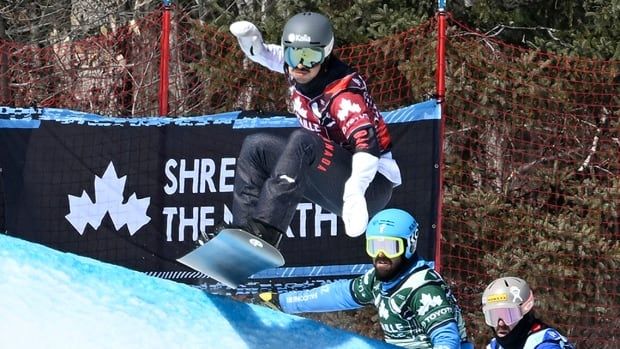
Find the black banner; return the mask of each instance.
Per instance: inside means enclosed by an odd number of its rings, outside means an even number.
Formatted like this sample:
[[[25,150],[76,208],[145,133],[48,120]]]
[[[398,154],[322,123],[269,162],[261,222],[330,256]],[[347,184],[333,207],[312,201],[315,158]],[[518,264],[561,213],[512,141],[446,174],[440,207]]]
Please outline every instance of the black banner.
[[[288,134],[297,121],[287,116],[261,117],[245,111],[187,118],[113,118],[56,109],[16,109],[0,106],[0,156],[2,195],[0,227],[9,234],[61,250],[124,266],[154,275],[190,283],[204,282],[203,276],[178,263],[176,259],[191,250],[200,230],[212,230],[216,223],[230,220],[235,161],[244,137],[257,131]],[[415,216],[422,227],[417,251],[426,259],[433,260],[438,186],[439,108],[433,100],[384,114],[394,141],[393,156],[398,161],[403,177],[403,184],[396,188],[389,206],[405,209]],[[371,261],[365,253],[363,237],[353,239],[346,236],[341,219],[310,202],[301,202],[280,248],[286,260],[285,267],[261,273],[258,278],[304,281],[336,275],[343,276],[360,274]]]

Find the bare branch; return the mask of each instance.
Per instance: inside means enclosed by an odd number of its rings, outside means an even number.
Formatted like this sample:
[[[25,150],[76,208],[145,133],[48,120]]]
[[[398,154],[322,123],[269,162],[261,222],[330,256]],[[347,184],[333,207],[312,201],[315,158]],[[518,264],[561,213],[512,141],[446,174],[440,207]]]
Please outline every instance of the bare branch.
[[[588,167],[593,155],[596,153],[598,145],[599,140],[599,136],[601,132],[601,128],[597,126],[596,130],[596,134],[593,139],[588,156],[586,158],[578,169],[577,171],[580,172],[584,171],[587,167]],[[602,115],[601,118],[601,124],[605,123],[607,119],[606,110],[604,110]]]

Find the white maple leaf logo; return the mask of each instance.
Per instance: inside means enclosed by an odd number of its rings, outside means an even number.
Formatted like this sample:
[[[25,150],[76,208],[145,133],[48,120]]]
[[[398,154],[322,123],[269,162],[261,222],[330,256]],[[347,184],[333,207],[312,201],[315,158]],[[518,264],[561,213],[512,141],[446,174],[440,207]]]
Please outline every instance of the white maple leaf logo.
[[[421,297],[421,301],[422,305],[418,308],[417,313],[421,316],[428,312],[429,309],[433,307],[441,305],[443,301],[440,296],[431,296],[430,294],[424,293]]]
[[[337,113],[337,116],[340,121],[344,121],[348,116],[351,112],[356,113],[357,113],[361,112],[361,108],[359,104],[355,103],[348,99],[343,99],[339,105],[339,109]]]
[[[387,309],[385,305],[385,302],[381,302],[378,310],[378,314],[380,317],[384,319],[388,319],[389,315],[389,311]]]
[[[307,110],[303,108],[302,107],[302,102],[300,97],[298,97],[293,100],[293,108],[296,113],[302,117],[302,118],[307,119]]]
[[[70,213],[65,216],[71,225],[82,235],[88,223],[95,229],[98,229],[106,213],[109,213],[116,230],[120,230],[126,224],[130,235],[134,234],[152,219],[146,214],[150,201],[149,197],[138,199],[136,193],[133,193],[125,203],[123,193],[127,176],[119,177],[111,161],[102,177],[96,176],[94,181],[95,193],[95,197],[94,202],[84,189],[81,196],[68,195]]]

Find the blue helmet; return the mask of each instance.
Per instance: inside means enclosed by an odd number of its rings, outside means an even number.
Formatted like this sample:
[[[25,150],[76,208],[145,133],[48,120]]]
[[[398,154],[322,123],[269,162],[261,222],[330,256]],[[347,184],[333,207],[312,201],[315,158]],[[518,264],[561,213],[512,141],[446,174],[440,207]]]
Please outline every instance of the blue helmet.
[[[373,237],[395,237],[404,239],[406,243],[405,254],[405,258],[410,258],[416,250],[418,235],[419,235],[418,224],[416,220],[407,212],[403,210],[391,208],[392,209],[385,209],[374,215],[368,224],[366,232],[366,238]]]

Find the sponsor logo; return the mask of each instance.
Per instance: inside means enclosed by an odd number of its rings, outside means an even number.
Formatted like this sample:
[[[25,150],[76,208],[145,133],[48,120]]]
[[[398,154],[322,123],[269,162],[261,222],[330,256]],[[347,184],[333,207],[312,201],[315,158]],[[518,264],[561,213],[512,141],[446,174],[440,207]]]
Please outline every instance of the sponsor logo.
[[[318,299],[318,292],[314,291],[316,292],[301,294],[303,295],[285,296],[285,302],[290,304],[293,303],[306,302],[306,301]]]
[[[384,332],[389,333],[390,333],[390,337],[395,338],[403,338],[407,336],[407,331],[403,333],[403,331],[407,330],[405,326],[403,324],[399,323],[382,323],[381,326]]]
[[[510,292],[513,296],[512,302],[516,303],[517,302],[517,298],[520,302],[523,302],[523,300],[521,296],[520,295],[520,290],[519,288],[515,286],[511,286],[510,288]]]
[[[506,294],[504,293],[500,294],[497,294],[491,295],[487,297],[487,303],[491,303],[500,302],[506,301],[508,298]]]
[[[311,42],[311,38],[309,35],[305,34],[300,34],[290,33],[288,36],[288,41],[293,42]]]
[[[288,182],[289,183],[295,183],[295,180],[292,178],[286,175],[281,175],[280,174],[279,179],[282,179]]]
[[[424,327],[426,327],[436,320],[445,316],[446,315],[452,315],[453,313],[453,309],[449,307],[445,307],[438,310],[432,312],[432,313],[425,317],[421,324]]]
[[[102,177],[95,176],[94,183],[94,200],[83,190],[81,196],[68,195],[69,207],[69,213],[65,217],[81,236],[85,230],[87,224],[91,225],[95,230],[98,229],[105,215],[108,213],[117,231],[126,225],[130,235],[134,235],[140,228],[148,223],[151,219],[146,213],[150,203],[150,197],[138,199],[136,193],[131,194],[126,201],[123,195],[127,176],[118,177],[116,170],[111,161]]]
[[[263,248],[265,246],[259,240],[252,238],[249,240],[249,244],[255,247],[259,248]]]

